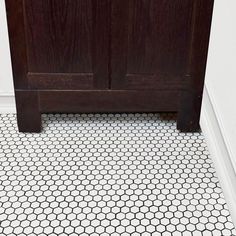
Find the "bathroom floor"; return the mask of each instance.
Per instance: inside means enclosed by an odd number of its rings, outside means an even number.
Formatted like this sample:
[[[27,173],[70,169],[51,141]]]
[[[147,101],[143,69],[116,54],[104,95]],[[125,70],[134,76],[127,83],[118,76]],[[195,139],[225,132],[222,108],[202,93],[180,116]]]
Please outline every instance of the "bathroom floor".
[[[16,118],[14,114],[0,115],[0,235],[95,235],[100,236],[111,235],[134,236],[138,235],[171,236],[231,236],[236,234],[230,215],[202,134],[198,133],[181,133],[177,132],[173,114],[138,114],[52,115],[43,115],[43,132],[39,134],[25,134],[17,132]]]

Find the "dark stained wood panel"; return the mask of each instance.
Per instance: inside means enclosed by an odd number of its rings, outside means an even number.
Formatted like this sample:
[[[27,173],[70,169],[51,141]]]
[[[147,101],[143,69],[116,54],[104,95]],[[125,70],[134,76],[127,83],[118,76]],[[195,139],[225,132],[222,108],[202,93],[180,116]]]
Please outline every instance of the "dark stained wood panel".
[[[143,112],[166,111],[176,111],[178,106],[178,100],[180,93],[178,90],[166,91],[159,91],[158,93],[155,91],[126,90],[95,90],[89,91],[91,90],[69,91],[39,91],[40,111],[43,112],[84,112],[88,113],[101,112]]]
[[[39,106],[39,96],[38,91],[24,90],[23,89],[24,92],[16,90],[15,93],[16,102],[17,114],[17,119],[18,127],[20,132],[40,132],[42,127],[41,122],[41,115],[38,110]]]
[[[191,45],[189,56],[190,60],[189,61],[187,73],[185,80],[189,81],[188,85],[183,92],[182,90],[179,108],[177,128],[180,130],[188,132],[195,131],[200,129],[200,125],[199,123],[201,111],[202,98],[203,92],[207,58],[211,25],[212,15],[214,3],[214,0],[194,0],[194,6]]]
[[[113,88],[132,87],[132,85],[141,89],[145,86],[145,82],[151,77],[157,80],[153,88],[161,88],[162,80],[168,79],[168,84],[180,82],[186,72],[189,58],[189,52],[191,40],[191,32],[193,5],[194,0],[176,0],[172,1],[168,0],[112,0],[112,54],[111,58],[112,84]],[[140,75],[141,80],[136,78],[132,81],[128,80],[127,74],[135,74]],[[146,80],[144,79],[146,74]]]
[[[28,61],[29,71],[41,73],[47,72],[62,73],[69,72],[67,73],[92,72],[93,28],[92,0],[36,0],[24,0],[28,48]]]
[[[19,28],[23,25],[25,34],[24,43],[26,44],[25,49],[27,53],[27,73],[43,74],[47,74],[47,80],[40,79],[37,83],[28,80],[28,87],[35,89],[46,87],[49,83],[51,73],[53,85],[59,84],[62,79],[62,75],[64,75],[63,81],[70,77],[70,74],[77,74],[79,78],[85,77],[81,80],[77,80],[77,84],[76,88],[83,89],[90,88],[88,89],[99,88],[103,89],[108,88],[109,82],[108,60],[109,46],[109,0],[20,0],[16,0],[22,9],[23,19],[19,17]],[[60,86],[50,88],[61,89],[71,89],[64,81]],[[93,76],[92,81],[86,82],[86,78],[91,78],[91,73]],[[59,73],[61,75],[58,79],[58,83],[54,81]],[[87,85],[84,86],[84,80]],[[68,85],[72,83],[68,81]],[[36,84],[40,86],[35,87]]]
[[[65,89],[63,88],[72,89],[89,89],[94,86],[93,85],[93,74],[91,73],[83,73],[85,74],[79,73],[49,73],[50,74],[44,73],[28,73],[28,78],[30,85],[31,89]]]
[[[139,90],[141,85],[142,85],[142,90],[156,90],[157,92],[161,90],[177,90],[175,89],[181,90],[187,87],[189,83],[189,81],[182,78],[182,76],[169,76],[168,74],[164,74],[160,77],[155,74],[126,74],[125,81],[126,89],[135,89]]]
[[[28,84],[27,76],[26,75],[28,70],[27,59],[26,42],[25,38],[24,17],[24,10],[22,2],[22,0],[16,0],[14,1],[10,0],[6,0],[6,8],[8,23],[9,38],[10,42],[11,58],[13,70],[14,85],[15,89],[26,89],[29,87]]]

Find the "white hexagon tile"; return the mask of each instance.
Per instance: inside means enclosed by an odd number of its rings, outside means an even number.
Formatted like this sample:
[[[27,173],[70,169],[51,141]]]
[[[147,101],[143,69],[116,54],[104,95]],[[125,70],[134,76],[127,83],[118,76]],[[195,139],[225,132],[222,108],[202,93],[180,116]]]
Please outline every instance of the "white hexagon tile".
[[[39,134],[25,134],[17,132],[16,118],[14,114],[0,115],[0,235],[37,235],[104,236],[108,235],[121,236],[151,235],[158,236],[231,236],[236,234],[230,215],[202,134],[198,133],[178,133],[173,114],[133,114],[43,115],[43,132]]]

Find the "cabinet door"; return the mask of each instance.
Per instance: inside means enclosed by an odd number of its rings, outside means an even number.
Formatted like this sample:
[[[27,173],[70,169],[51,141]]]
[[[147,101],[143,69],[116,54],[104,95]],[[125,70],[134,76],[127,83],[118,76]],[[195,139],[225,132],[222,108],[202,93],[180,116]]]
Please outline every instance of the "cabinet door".
[[[95,89],[108,88],[109,82],[108,74],[109,25],[109,0],[6,0],[12,54],[16,88],[43,89]]]
[[[186,74],[190,55],[192,22],[194,0],[112,0],[112,20],[111,58],[111,84],[113,89],[180,89],[183,85],[183,78]]]

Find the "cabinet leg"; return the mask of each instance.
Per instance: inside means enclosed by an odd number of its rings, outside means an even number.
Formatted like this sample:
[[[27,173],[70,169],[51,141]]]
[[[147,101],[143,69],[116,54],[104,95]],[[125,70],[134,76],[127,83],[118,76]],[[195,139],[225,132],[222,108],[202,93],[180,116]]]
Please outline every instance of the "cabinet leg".
[[[199,125],[201,109],[202,98],[202,94],[201,92],[197,93],[193,91],[183,91],[181,96],[180,107],[178,114],[177,123],[177,129],[181,131],[182,132],[196,132],[200,131],[200,123]]]
[[[15,91],[16,102],[17,112],[17,120],[19,132],[26,132],[39,133],[41,130],[41,114],[39,109],[38,94],[36,91]]]

